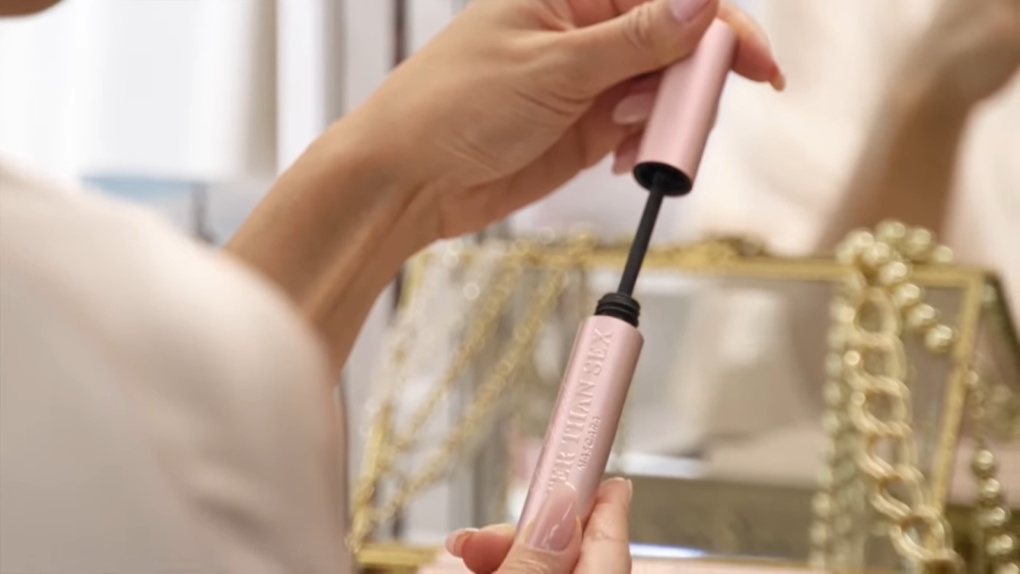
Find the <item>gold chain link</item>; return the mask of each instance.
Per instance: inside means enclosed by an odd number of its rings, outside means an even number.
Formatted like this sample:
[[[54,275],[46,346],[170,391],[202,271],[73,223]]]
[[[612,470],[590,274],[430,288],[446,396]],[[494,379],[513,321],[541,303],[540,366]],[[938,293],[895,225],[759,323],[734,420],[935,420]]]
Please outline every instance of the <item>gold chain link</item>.
[[[903,339],[905,329],[921,334],[929,351],[946,354],[956,333],[940,323],[937,311],[925,302],[923,289],[909,282],[914,263],[949,263],[952,252],[936,243],[930,231],[909,228],[894,221],[880,225],[875,234],[860,230],[849,235],[837,250],[837,259],[854,269],[844,283],[844,294],[835,301],[827,369],[825,428],[829,439],[825,472],[814,504],[815,520],[811,533],[814,564],[821,567],[862,568],[861,541],[848,538],[856,520],[867,520],[867,515],[852,507],[855,496],[848,496],[861,477],[867,480],[867,500],[871,510],[884,519],[892,546],[903,559],[926,570],[961,571],[962,562],[952,547],[952,539],[946,519],[930,496],[924,476],[917,466],[917,447],[912,427],[913,406],[908,381],[908,361]],[[867,532],[858,525],[856,532]]]

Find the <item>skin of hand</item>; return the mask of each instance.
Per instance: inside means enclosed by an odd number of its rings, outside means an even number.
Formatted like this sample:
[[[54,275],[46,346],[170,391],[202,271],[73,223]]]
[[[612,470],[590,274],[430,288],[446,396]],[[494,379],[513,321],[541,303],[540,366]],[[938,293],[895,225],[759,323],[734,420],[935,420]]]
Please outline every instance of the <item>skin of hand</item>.
[[[991,96],[1007,84],[1020,67],[1020,3],[1015,0],[945,0],[933,21],[917,43],[904,68],[910,81],[927,82],[931,97],[946,100],[945,104],[968,108]]]
[[[551,192],[619,147],[636,127],[614,121],[614,110],[635,87],[631,81],[690,54],[714,16],[726,18],[738,29],[742,42],[734,64],[737,72],[761,81],[777,78],[778,70],[760,30],[738,10],[711,0],[482,0],[471,3],[446,31],[394,74],[363,111],[403,132],[407,156],[421,158],[407,168],[418,168],[417,179],[425,182],[425,192],[438,206],[433,223],[437,237],[451,237],[478,229]],[[391,118],[415,118],[396,125]]]
[[[34,14],[44,10],[58,3],[61,0],[0,0],[0,17],[15,16],[24,16]]]
[[[447,550],[453,555],[462,559],[467,567],[476,574],[556,574],[570,572],[577,574],[608,574],[629,573],[631,569],[628,526],[628,516],[633,486],[628,480],[616,478],[604,482],[599,488],[590,518],[582,532],[580,522],[574,517],[574,529],[564,550],[538,549],[529,544],[528,533],[516,540],[514,525],[497,525],[478,530],[463,530],[452,533],[447,540]]]
[[[226,248],[284,289],[322,334],[338,374],[374,300],[407,258],[434,240],[476,230],[551,192],[640,132],[647,115],[632,99],[645,100],[655,72],[689,55],[714,17],[726,19],[739,35],[733,70],[751,79],[781,86],[782,77],[761,31],[743,12],[720,0],[476,0],[432,42],[399,67],[368,102],[330,127],[280,179]]]

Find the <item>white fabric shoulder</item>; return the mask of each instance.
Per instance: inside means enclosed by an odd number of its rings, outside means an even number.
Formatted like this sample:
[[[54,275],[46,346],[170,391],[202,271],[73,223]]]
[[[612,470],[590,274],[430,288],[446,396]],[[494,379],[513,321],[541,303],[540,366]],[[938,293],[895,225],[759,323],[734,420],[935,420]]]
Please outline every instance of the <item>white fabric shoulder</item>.
[[[0,455],[0,486],[4,503],[0,511],[0,570],[7,572],[346,572],[343,452],[324,354],[316,338],[281,296],[240,265],[185,239],[149,213],[87,193],[66,193],[0,163]]]

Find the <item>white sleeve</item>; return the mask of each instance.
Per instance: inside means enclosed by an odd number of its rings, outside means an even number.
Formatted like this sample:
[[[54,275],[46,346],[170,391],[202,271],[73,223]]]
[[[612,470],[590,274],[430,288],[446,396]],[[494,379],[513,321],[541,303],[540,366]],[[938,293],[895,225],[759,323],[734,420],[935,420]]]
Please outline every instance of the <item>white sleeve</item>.
[[[0,164],[0,254],[2,393],[0,420],[2,509],[0,513],[0,570],[68,572],[348,572],[351,565],[345,547],[344,447],[324,354],[316,337],[278,293],[239,265],[182,238],[146,214],[88,195],[45,193],[6,173]]]

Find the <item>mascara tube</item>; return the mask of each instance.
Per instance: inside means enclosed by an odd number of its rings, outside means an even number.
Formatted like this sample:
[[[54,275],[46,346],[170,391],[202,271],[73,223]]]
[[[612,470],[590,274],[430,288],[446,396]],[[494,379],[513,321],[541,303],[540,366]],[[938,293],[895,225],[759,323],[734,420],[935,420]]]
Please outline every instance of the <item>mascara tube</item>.
[[[636,327],[616,317],[596,315],[588,318],[580,326],[539,460],[521,518],[521,525],[531,524],[546,495],[560,482],[568,483],[576,492],[579,516],[587,516],[606,467],[624,404],[643,344],[643,337]]]
[[[664,196],[683,196],[691,190],[709,133],[714,123],[719,100],[734,56],[737,38],[729,26],[717,19],[709,28],[694,54],[665,71],[643,139],[633,177],[650,193],[617,291],[601,298],[594,314],[580,325],[518,526],[520,536],[534,523],[553,490],[568,486],[576,493],[577,513],[585,525],[606,467],[626,399],[644,342],[638,327],[640,307],[632,294]]]

